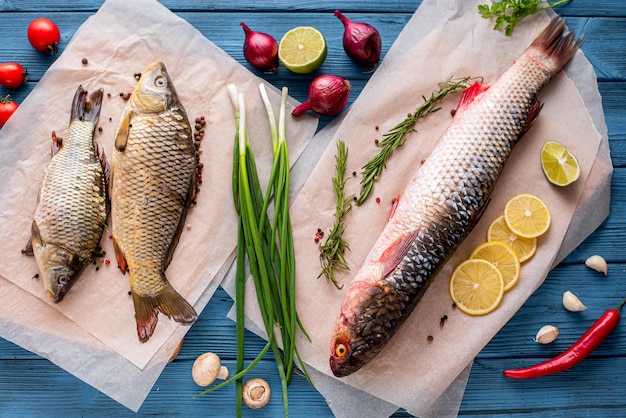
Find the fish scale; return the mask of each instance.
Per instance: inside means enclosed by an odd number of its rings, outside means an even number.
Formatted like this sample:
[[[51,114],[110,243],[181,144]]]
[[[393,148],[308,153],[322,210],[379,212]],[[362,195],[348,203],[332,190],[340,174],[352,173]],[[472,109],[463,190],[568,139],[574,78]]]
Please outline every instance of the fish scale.
[[[189,122],[164,65],[155,61],[144,71],[127,104],[117,132],[113,157],[111,186],[113,241],[118,262],[122,271],[129,272],[138,336],[141,342],[147,341],[155,330],[159,311],[183,324],[189,324],[195,321],[197,314],[191,305],[174,289],[166,278],[165,273],[177,245],[188,208],[195,189],[196,167],[196,151]]]
[[[103,91],[100,89],[88,97],[87,92],[80,85],[74,96],[67,140],[57,139],[53,133],[53,151],[56,151],[47,167],[41,183],[31,231],[31,247],[43,278],[44,287],[51,300],[56,303],[60,302],[79,276],[81,271],[95,257],[105,226],[107,214],[105,175],[103,164],[100,160],[103,156],[98,155],[93,137],[99,115]]]
[[[68,139],[64,142],[62,148],[51,161],[43,180],[40,193],[40,204],[35,215],[35,221],[38,223],[42,238],[47,242],[62,242],[63,246],[80,257],[83,262],[91,260],[100,241],[105,221],[104,177],[100,162],[96,157],[92,140],[94,125],[90,122],[75,121],[70,127]],[[71,219],[71,222],[61,222],[60,219]],[[85,192],[92,194],[86,197]]]
[[[410,180],[399,199],[386,226],[346,291],[331,342],[330,368],[338,378],[351,374],[373,359],[383,348],[412,312],[438,272],[478,221],[487,204],[492,191],[514,146],[535,120],[541,108],[536,96],[539,91],[569,61],[580,45],[572,33],[566,35],[564,20],[556,18],[513,65],[488,89],[477,83],[465,91],[452,122],[430,155]]]

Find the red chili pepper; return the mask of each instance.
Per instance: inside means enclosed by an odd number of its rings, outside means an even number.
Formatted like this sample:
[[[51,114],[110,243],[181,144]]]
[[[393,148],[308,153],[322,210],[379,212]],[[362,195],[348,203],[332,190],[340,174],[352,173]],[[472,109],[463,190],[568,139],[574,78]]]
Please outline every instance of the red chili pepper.
[[[561,354],[547,361],[525,368],[506,370],[503,372],[505,376],[518,379],[534,378],[558,373],[566,370],[574,366],[579,363],[591,354],[608,336],[618,324],[620,320],[620,311],[626,300],[623,300],[616,309],[612,309],[608,310],[588,329],[586,333],[567,350]]]

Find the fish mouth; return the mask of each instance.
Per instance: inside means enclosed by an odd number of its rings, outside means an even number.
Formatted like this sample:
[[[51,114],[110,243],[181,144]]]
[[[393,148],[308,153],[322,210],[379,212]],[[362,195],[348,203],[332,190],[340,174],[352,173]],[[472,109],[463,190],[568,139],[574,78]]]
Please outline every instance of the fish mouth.
[[[64,292],[61,292],[55,293],[48,289],[47,288],[46,293],[50,301],[56,304],[62,301],[64,296]]]

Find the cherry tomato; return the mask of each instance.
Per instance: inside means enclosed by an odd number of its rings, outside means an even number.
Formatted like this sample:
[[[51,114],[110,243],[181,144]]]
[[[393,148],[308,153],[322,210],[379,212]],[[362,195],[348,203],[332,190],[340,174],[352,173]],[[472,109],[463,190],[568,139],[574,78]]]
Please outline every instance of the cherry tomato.
[[[56,24],[49,19],[45,18],[37,18],[31,22],[28,28],[28,39],[32,46],[38,51],[52,55],[57,52],[60,39],[60,32]]]
[[[10,95],[5,96],[7,97],[0,98],[0,127],[3,126],[18,107],[16,103],[11,100]]]
[[[19,88],[22,84],[28,80],[27,74],[27,70],[19,64],[14,62],[8,62],[0,64],[0,85],[1,85],[7,88]]]

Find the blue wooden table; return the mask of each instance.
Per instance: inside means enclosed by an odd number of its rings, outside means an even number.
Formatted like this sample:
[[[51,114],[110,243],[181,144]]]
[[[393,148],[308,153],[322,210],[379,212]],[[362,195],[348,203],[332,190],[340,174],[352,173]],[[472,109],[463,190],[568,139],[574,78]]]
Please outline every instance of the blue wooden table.
[[[545,282],[514,317],[478,355],[474,363],[460,410],[460,415],[487,416],[626,416],[626,325],[620,325],[588,360],[576,368],[556,376],[526,381],[512,381],[502,377],[502,369],[527,365],[556,355],[573,343],[605,310],[614,307],[626,294],[626,252],[622,246],[626,236],[626,103],[626,9],[622,0],[574,0],[556,10],[567,19],[568,25],[586,38],[582,48],[596,70],[609,132],[611,154],[614,166],[611,213],[602,226],[550,273]],[[199,29],[203,34],[241,63],[247,66],[242,53],[243,34],[239,21],[280,38],[285,28],[302,25],[319,27],[329,41],[329,54],[322,71],[341,75],[353,81],[352,102],[370,77],[353,65],[341,49],[342,26],[331,14],[337,7],[352,18],[370,22],[381,31],[385,52],[418,6],[419,0],[316,2],[247,0],[235,1],[161,0],[164,5]],[[0,338],[0,416],[132,416],[132,412],[48,361]],[[234,387],[228,387],[201,399],[192,399],[199,390],[190,377],[191,364],[204,351],[215,351],[233,370],[235,354],[235,324],[225,317],[233,302],[223,290],[219,289],[187,336],[179,356],[167,366],[137,415],[186,416],[232,416],[234,412]],[[0,88],[0,97],[9,93],[19,103],[26,97],[55,58],[36,53],[26,40],[26,27],[33,18],[44,16],[54,19],[62,31],[61,51],[78,27],[99,8],[103,0],[0,0],[0,62],[18,61],[29,70],[30,80],[24,87],[10,92]],[[323,398],[302,378],[296,377],[290,389],[290,411],[293,416],[333,416]],[[283,67],[267,81],[277,86],[289,85],[291,95],[300,100],[305,100],[309,78],[292,75]],[[535,331],[548,322],[561,328],[561,337],[551,345],[543,346],[531,341]],[[566,289],[578,294],[590,308],[581,314],[572,315],[561,307],[561,295]],[[276,390],[280,387],[272,358],[268,355],[251,374],[267,378]],[[591,254],[600,254],[609,261],[609,275],[605,278],[590,271],[583,263]],[[280,396],[276,395],[264,410],[245,410],[245,416],[278,416],[283,413]],[[251,358],[264,346],[262,340],[248,333],[247,355]],[[406,412],[398,411],[395,416],[406,416]],[[321,127],[331,119],[322,118]]]

